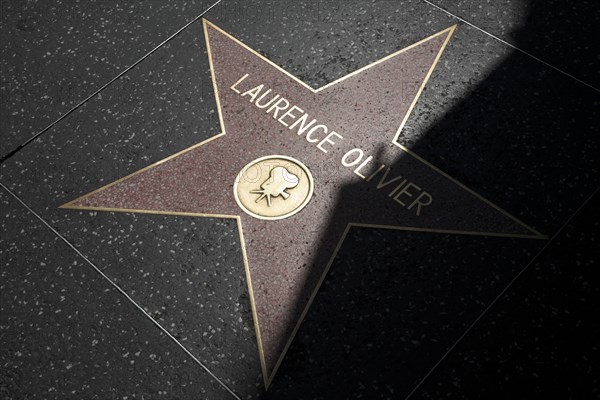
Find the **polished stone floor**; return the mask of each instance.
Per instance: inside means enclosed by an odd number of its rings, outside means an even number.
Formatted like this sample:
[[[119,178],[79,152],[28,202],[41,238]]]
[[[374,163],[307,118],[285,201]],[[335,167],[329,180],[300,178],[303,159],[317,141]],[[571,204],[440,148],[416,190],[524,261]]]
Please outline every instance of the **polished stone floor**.
[[[577,2],[577,6],[525,0],[458,1],[390,0],[365,1],[205,0],[163,2],[101,1],[5,1],[1,3],[0,30],[1,233],[0,240],[0,394],[2,399],[279,399],[600,398],[600,287],[597,283],[600,167],[599,159],[600,47],[593,39],[600,12],[593,2]],[[248,293],[244,250],[236,220],[187,214],[59,208],[66,203],[221,133],[221,123],[201,16],[313,88],[318,88],[456,24],[452,35],[397,138],[398,144],[478,198],[484,198],[526,231],[496,221],[428,174],[420,179],[439,192],[439,217],[420,224],[407,217],[403,229],[350,228],[287,352],[278,350],[273,359],[283,355],[275,373],[270,365],[267,391],[261,340],[256,336],[255,300],[266,293]],[[361,185],[351,182],[338,186],[327,217],[304,217],[321,230],[313,252],[329,256],[341,230],[338,218],[351,203],[354,217],[378,215],[373,203],[361,197]],[[356,107],[394,103],[383,95],[356,97]],[[514,235],[491,229],[474,235],[472,227],[500,227],[514,229]],[[263,329],[279,325],[289,313],[285,307]],[[413,81],[401,87],[409,100],[415,95]],[[140,192],[128,190],[123,201],[135,201]]]

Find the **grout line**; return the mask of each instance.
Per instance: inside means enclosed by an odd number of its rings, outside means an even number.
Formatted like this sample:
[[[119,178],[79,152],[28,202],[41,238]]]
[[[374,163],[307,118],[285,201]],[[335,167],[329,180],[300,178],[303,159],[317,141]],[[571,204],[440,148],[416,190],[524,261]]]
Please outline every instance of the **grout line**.
[[[566,221],[550,239],[545,244],[536,254],[525,267],[522,268],[496,297],[492,300],[480,314],[446,352],[442,356],[425,375],[413,389],[405,398],[404,400],[410,399],[437,368],[462,341],[475,326],[503,296],[509,289],[525,272],[550,245],[572,220],[588,203],[598,192],[600,188],[597,188]]]
[[[82,106],[131,70],[155,52],[161,47],[181,33],[184,30],[197,21],[223,0],[217,0],[216,2],[206,9],[199,15],[187,23],[139,59],[102,86],[53,122],[8,153],[0,158],[0,165],[6,161],[39,137]]]
[[[600,92],[600,90],[594,86],[590,84],[551,64],[516,46],[481,28],[451,12],[435,4],[428,0],[421,0],[426,3],[451,16],[470,26],[491,37],[499,41],[515,50],[520,52],[554,70],[565,75],[590,88],[596,91],[596,92]]]
[[[140,311],[156,326],[169,338],[173,341],[189,356],[207,373],[215,380],[237,400],[241,400],[230,388],[213,373],[164,327],[138,304],[135,300],[130,297],[129,294],[110,278],[98,267],[93,263],[79,250],[72,244],[53,227],[22,200],[2,183],[0,181],[0,186],[23,206],[59,238],[73,250],[99,274],[103,278],[107,281],[130,302]]]

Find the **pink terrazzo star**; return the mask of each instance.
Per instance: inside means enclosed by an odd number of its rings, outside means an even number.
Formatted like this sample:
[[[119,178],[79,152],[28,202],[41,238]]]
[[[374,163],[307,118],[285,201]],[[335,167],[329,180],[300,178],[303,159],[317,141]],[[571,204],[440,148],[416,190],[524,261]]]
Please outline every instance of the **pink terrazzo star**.
[[[319,89],[311,88],[209,22],[203,21],[223,133],[67,204],[64,208],[141,212],[234,218],[238,221],[264,379],[268,387],[341,242],[350,226],[358,225],[433,232],[528,237],[537,238],[542,236],[398,144],[395,140],[452,34],[454,26]],[[246,214],[238,207],[233,194],[234,180],[242,168],[253,160],[267,155],[283,155],[295,158],[306,165],[314,176],[314,195],[304,209],[291,217],[274,221],[261,220]]]

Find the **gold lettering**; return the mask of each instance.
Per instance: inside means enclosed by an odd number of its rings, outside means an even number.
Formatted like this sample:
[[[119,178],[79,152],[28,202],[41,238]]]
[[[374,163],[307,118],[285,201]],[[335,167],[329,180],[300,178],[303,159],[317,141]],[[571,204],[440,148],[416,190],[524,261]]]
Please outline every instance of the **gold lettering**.
[[[342,158],[342,164],[346,167],[354,166],[355,165],[359,163],[362,158],[364,154],[362,150],[357,148],[355,148],[345,153],[343,157]],[[358,155],[354,161],[350,162],[347,161],[350,155],[351,156],[354,152],[358,152]]]
[[[278,112],[284,110],[290,106],[290,105],[289,101],[284,98],[281,98],[267,110],[267,114],[271,112],[273,110],[275,110],[273,117],[275,120],[277,117]],[[283,102],[287,103],[284,105],[286,106],[280,107],[279,104]]]
[[[395,193],[398,190],[408,181],[405,179],[403,179],[401,183],[394,188],[388,195],[388,197],[392,197]],[[399,179],[402,178],[401,176],[397,178]],[[391,182],[392,181],[388,182],[391,183]]]
[[[295,119],[297,116],[292,114],[295,111],[300,111],[301,113],[305,112],[303,110],[296,106],[293,106],[284,114],[280,117],[278,121],[282,124],[287,127],[289,126],[286,122],[285,124],[284,118],[288,117],[289,116]]]
[[[298,130],[297,135],[301,135],[315,123],[316,123],[316,119],[313,119],[310,123],[306,124],[305,124],[309,114],[305,114],[301,117],[289,127],[290,130],[296,127],[296,125],[300,124],[300,128]]]
[[[322,129],[326,134],[328,132],[328,128],[324,125],[318,125],[309,130],[309,131],[306,136],[306,140],[309,142],[314,143],[319,141],[320,140],[316,138],[314,139],[311,138],[312,134],[318,129]]]
[[[360,177],[364,179],[365,179],[365,176],[360,173],[360,171],[365,165],[371,161],[373,157],[371,156],[369,156],[366,160],[361,163],[353,172]]]
[[[411,187],[413,187],[420,191],[422,189],[410,181],[406,186],[395,195],[393,199],[397,202],[403,206],[407,206],[399,199],[400,196],[405,195],[409,197],[410,197],[414,195],[408,191]]]
[[[375,172],[366,179],[367,182],[371,181],[373,177],[377,175],[379,172],[385,168],[385,166],[383,163]]]
[[[416,215],[420,217],[421,209],[422,207],[427,206],[431,204],[433,200],[431,195],[428,193],[424,191],[418,196],[408,208],[409,210],[416,204],[417,206]],[[426,202],[421,202],[421,198],[424,198],[422,197],[426,197],[428,198]]]
[[[249,75],[250,74],[246,74],[241,78],[233,85],[231,87],[232,90],[239,94],[239,93],[242,93],[236,88],[238,84],[239,84],[246,79]]]
[[[380,189],[384,187],[401,179],[402,179],[402,176],[398,176],[386,182],[385,180],[387,176],[391,169],[388,167],[385,171],[378,184],[377,185],[377,189]],[[367,178],[367,181],[369,181],[379,173],[384,168],[383,164],[377,171]]]
[[[264,87],[264,84],[262,84],[258,86],[245,92],[241,95],[243,97],[247,95],[250,95],[251,97],[250,102],[253,102],[256,98],[256,97]]]
[[[256,101],[255,104],[258,108],[263,109],[267,107],[280,97],[280,95],[276,95],[264,105],[259,103],[265,96],[271,92],[271,89],[269,89],[261,95]]]
[[[343,137],[336,132],[334,131],[332,131],[316,146],[325,153],[327,153],[327,151],[326,149],[322,147],[324,143],[330,143],[331,145],[335,145],[335,142],[331,140],[332,136],[336,136],[341,139],[343,139]]]

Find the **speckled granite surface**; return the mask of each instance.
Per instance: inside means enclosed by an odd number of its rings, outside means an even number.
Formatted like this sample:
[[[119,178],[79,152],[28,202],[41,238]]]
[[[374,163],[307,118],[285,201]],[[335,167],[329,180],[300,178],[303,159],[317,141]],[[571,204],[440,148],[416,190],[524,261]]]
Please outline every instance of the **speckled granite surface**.
[[[173,3],[152,0],[147,2],[131,1],[73,1],[69,0],[33,1],[6,0],[0,4],[0,74],[2,83],[0,89],[0,104],[2,140],[0,144],[0,156],[5,155],[43,129],[178,30],[182,26],[199,15],[214,2],[207,0],[178,1]]]
[[[263,385],[236,224],[226,220],[143,214],[78,211],[57,209],[62,204],[219,133],[219,126],[201,23],[196,23],[1,166],[0,181],[43,217],[142,306],[240,398],[404,398],[523,266],[545,245],[547,241],[360,229],[350,234],[266,396]],[[238,2],[226,0],[207,15],[209,20],[316,88],[458,22],[458,28],[400,136],[401,143],[550,238],[598,186],[598,93],[421,1],[391,2]],[[434,396],[457,389],[443,387],[444,376],[457,376],[465,393],[497,394],[478,380],[463,379],[459,373],[468,370],[457,357],[440,364],[438,379],[435,374],[413,396]],[[223,389],[202,376],[190,359],[164,376],[188,373],[197,386],[180,394],[179,398],[218,397]],[[157,352],[177,347],[157,333],[147,344]],[[139,334],[150,335],[154,327],[139,315],[129,321]],[[500,364],[518,369],[519,362],[507,356],[505,361],[485,361],[492,377]],[[459,355],[473,349],[473,360],[486,345],[464,340]],[[38,120],[34,113],[14,124],[24,127]],[[120,362],[120,344],[104,350]],[[536,330],[523,318],[524,336]],[[145,375],[147,370],[128,367],[132,376]],[[350,184],[340,191],[340,197],[356,192]],[[68,250],[50,250],[55,257],[68,257]],[[567,378],[564,387],[582,386],[578,380]],[[581,250],[581,259],[596,260],[589,250]],[[562,276],[563,268],[553,268],[548,276]],[[556,251],[575,255],[568,244]],[[47,288],[47,303],[59,301]],[[157,377],[148,388],[165,387]],[[516,24],[520,15],[511,13],[506,18]],[[65,111],[54,103],[49,108],[58,114]],[[585,307],[579,320],[591,321]],[[8,263],[12,266],[28,265],[28,260]],[[105,297],[104,291],[94,289],[95,298]],[[515,302],[524,298],[515,287]],[[488,324],[513,324],[505,319]],[[598,369],[590,357],[587,368]],[[587,50],[582,47],[577,53],[586,58]],[[583,210],[585,220],[595,209]],[[326,225],[325,235],[337,228]],[[6,288],[19,291],[17,282]],[[569,342],[559,347],[568,353]],[[516,389],[508,384],[506,394]]]
[[[600,21],[600,10],[595,2],[587,0],[572,4],[565,4],[555,0],[462,0],[458,1],[448,0],[430,0],[430,2],[473,24],[544,61],[597,88],[600,88],[599,63],[600,45],[593,38],[597,33],[596,27]]]
[[[559,235],[552,246],[543,252],[531,267],[482,320],[424,385],[416,399],[437,399],[444,397],[469,399],[480,397],[504,399],[509,398],[535,398],[590,399],[600,397],[600,386],[597,361],[600,357],[598,342],[600,335],[600,290],[595,283],[598,265],[597,251],[599,242],[600,222],[597,212],[600,202],[597,194]]]
[[[87,399],[202,398],[227,399],[231,395],[205,372],[85,261],[5,191],[0,190],[2,264],[0,290],[0,394],[3,399],[48,399],[83,398]]]

